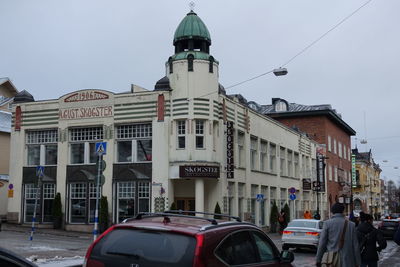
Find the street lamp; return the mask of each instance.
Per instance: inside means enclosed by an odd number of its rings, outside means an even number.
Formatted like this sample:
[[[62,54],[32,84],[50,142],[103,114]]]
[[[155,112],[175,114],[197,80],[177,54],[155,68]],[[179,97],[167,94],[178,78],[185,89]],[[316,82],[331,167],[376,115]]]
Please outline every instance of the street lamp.
[[[274,69],[273,72],[275,76],[282,76],[287,75],[288,72],[286,68],[279,67],[281,68]]]

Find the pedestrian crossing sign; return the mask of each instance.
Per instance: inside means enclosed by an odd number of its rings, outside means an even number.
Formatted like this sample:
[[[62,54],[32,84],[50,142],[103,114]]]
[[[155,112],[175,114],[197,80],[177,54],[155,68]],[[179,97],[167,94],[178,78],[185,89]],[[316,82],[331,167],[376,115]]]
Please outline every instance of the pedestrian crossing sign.
[[[98,156],[101,156],[106,154],[107,142],[97,142],[95,145],[95,149]]]

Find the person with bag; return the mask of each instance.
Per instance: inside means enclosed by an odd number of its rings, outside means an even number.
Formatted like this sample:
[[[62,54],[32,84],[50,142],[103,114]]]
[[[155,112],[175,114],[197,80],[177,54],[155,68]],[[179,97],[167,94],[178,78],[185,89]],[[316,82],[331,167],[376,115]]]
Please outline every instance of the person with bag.
[[[361,267],[377,267],[379,258],[378,252],[386,248],[387,244],[386,240],[384,239],[383,234],[380,230],[376,229],[373,225],[373,218],[371,214],[366,214],[363,216],[363,220],[360,224],[357,229],[357,235],[359,243],[361,256]],[[378,244],[378,246],[375,245]]]
[[[330,208],[333,214],[332,218],[324,222],[322,231],[320,237],[316,259],[316,266],[331,267],[358,267],[361,263],[361,258],[357,236],[355,225],[354,223],[349,221],[345,218],[343,213],[345,206],[341,203],[336,203]]]

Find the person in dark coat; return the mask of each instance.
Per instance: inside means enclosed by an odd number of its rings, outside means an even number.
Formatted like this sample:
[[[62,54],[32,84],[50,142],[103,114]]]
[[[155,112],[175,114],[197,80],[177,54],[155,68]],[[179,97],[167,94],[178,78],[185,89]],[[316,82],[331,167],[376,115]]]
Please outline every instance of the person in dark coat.
[[[362,221],[357,228],[357,236],[359,243],[361,255],[361,267],[377,267],[379,258],[378,252],[386,248],[387,244],[386,240],[384,239],[383,234],[380,230],[376,229],[373,225],[373,217],[369,214],[365,214]]]
[[[288,223],[286,220],[286,215],[283,209],[282,209],[279,215],[278,220],[280,227],[280,234],[282,234],[284,229],[287,227]]]
[[[394,242],[400,246],[400,228],[399,226],[393,238]]]

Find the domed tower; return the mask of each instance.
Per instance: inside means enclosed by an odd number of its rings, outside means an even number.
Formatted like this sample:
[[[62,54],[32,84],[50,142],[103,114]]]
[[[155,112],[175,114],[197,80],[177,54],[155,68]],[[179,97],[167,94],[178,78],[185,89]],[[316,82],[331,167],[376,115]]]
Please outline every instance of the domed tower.
[[[169,58],[166,64],[166,76],[168,77],[172,91],[173,98],[187,98],[189,99],[206,97],[211,98],[218,96],[218,63],[210,53],[211,38],[207,27],[192,9],[183,19],[178,26],[174,35],[173,44],[175,47],[175,54]]]

